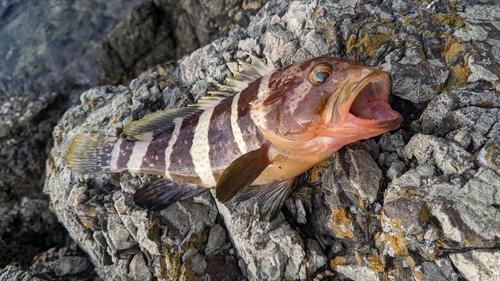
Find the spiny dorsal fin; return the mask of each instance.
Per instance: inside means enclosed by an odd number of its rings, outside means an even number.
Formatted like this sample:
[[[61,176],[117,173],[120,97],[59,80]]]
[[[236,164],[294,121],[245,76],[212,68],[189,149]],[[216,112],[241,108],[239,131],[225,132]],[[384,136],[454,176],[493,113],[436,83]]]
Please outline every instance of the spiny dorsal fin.
[[[251,63],[239,61],[241,71],[233,71],[233,78],[227,78],[227,83],[224,85],[218,85],[218,91],[214,91],[208,92],[211,96],[205,96],[198,100],[196,104],[189,105],[183,108],[167,110],[156,112],[128,124],[122,129],[129,140],[149,140],[154,136],[166,131],[174,129],[176,122],[176,118],[183,119],[190,118],[199,114],[208,108],[215,106],[222,100],[230,96],[247,88],[251,83],[272,72],[277,69],[269,58],[266,63],[250,53]]]
[[[250,185],[264,170],[270,163],[270,162],[267,156],[268,146],[264,146],[259,149],[251,151],[241,156],[232,162],[223,172],[217,182],[216,189],[216,197],[221,203],[225,203],[232,199],[237,194],[247,189]]]
[[[220,101],[227,97],[219,94],[214,94],[214,95],[203,97],[195,104],[191,104],[182,108],[166,110],[153,113],[146,116],[138,120],[133,121],[124,127],[123,131],[130,140],[149,140],[154,136],[166,131],[174,128],[176,123],[182,121],[183,119],[190,118],[199,114],[208,108],[215,106],[220,103]],[[175,120],[179,117],[178,121]]]
[[[244,61],[239,61],[240,71],[232,71],[233,78],[226,78],[226,84],[222,85],[218,85],[218,91],[212,93],[236,93],[241,91],[248,87],[251,83],[276,70],[276,68],[272,61],[267,57],[267,63],[252,54],[248,54],[251,60],[251,64]]]

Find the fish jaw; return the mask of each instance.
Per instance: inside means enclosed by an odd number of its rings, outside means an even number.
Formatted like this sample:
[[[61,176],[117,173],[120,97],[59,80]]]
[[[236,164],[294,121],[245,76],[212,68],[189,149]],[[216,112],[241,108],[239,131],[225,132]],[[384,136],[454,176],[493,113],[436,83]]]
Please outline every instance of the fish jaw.
[[[331,150],[332,146],[340,147],[349,143],[379,135],[385,132],[397,129],[401,124],[403,120],[402,116],[397,111],[393,110],[388,102],[388,96],[390,84],[389,77],[387,73],[369,68],[361,68],[352,74],[335,93],[331,96],[326,105],[322,115],[325,125],[323,128],[318,129],[318,136],[328,139],[328,145]]]

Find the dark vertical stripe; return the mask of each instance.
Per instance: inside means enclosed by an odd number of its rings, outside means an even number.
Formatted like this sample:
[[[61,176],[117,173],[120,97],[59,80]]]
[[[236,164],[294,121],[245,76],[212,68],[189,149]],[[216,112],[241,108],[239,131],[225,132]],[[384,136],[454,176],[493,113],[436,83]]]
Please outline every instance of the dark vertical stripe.
[[[154,137],[149,146],[148,145],[148,150],[142,161],[141,168],[146,173],[160,175],[165,175],[165,151],[168,145],[171,135],[172,130],[169,130],[158,135]]]
[[[257,97],[260,85],[262,80],[260,79],[249,85],[246,89],[241,92],[239,101],[238,102],[239,115],[238,120],[238,124],[242,133],[245,142],[247,146],[247,150],[250,151],[260,148],[263,141],[262,136],[252,120],[250,115],[250,111],[251,107],[250,102],[254,101]]]
[[[209,131],[208,130],[210,164],[216,181],[225,168],[241,154],[232,132],[231,123],[231,106],[234,96],[232,96],[223,101],[218,105],[215,108],[211,117]]]
[[[186,183],[201,184],[201,181],[195,171],[193,161],[190,152],[192,146],[194,133],[198,120],[199,115],[184,119],[182,123],[178,138],[173,146],[173,150],[170,159],[170,165],[168,170],[173,181],[176,181]]]
[[[118,161],[117,160],[117,165],[118,169],[122,169],[126,170],[127,169],[127,165],[130,159],[134,145],[134,142],[128,141],[124,138],[120,146],[120,151]]]

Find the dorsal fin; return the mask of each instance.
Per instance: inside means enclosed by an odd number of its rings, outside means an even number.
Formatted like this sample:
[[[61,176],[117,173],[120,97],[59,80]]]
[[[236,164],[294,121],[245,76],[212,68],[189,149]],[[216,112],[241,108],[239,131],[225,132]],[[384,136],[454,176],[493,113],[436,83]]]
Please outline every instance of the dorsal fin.
[[[202,112],[206,109],[215,106],[220,103],[220,101],[226,98],[226,96],[216,93],[212,95],[203,97],[195,104],[191,104],[182,108],[166,110],[157,112],[147,115],[140,119],[131,122],[124,127],[123,131],[130,140],[149,140],[153,137],[165,131],[173,129],[176,123],[175,119],[177,118],[181,121],[186,118],[190,118]]]
[[[224,99],[247,88],[251,83],[272,72],[276,69],[273,63],[268,58],[266,63],[250,53],[251,63],[239,61],[240,71],[232,71],[234,77],[225,79],[227,80],[226,85],[218,85],[218,91],[207,92],[211,95],[200,98],[197,103],[189,105],[183,108],[167,110],[156,112],[146,116],[140,119],[127,124],[123,129],[124,134],[131,140],[149,140],[154,136],[166,131],[174,128],[176,123],[175,119],[181,120],[195,116],[207,109],[217,105]]]
[[[248,87],[251,83],[276,70],[276,68],[272,61],[266,57],[267,63],[252,54],[248,54],[251,60],[251,64],[244,61],[239,61],[240,71],[231,71],[233,75],[233,78],[226,78],[226,84],[218,85],[218,91],[211,93],[236,93],[241,91]]]

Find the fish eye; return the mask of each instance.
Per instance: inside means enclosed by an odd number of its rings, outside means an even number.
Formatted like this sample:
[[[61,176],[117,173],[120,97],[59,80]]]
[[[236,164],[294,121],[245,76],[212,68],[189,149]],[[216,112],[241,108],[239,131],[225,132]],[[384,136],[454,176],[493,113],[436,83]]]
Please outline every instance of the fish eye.
[[[328,80],[332,73],[332,67],[330,64],[326,63],[320,63],[312,68],[308,76],[308,80],[311,84],[316,85],[320,85],[324,83]]]

